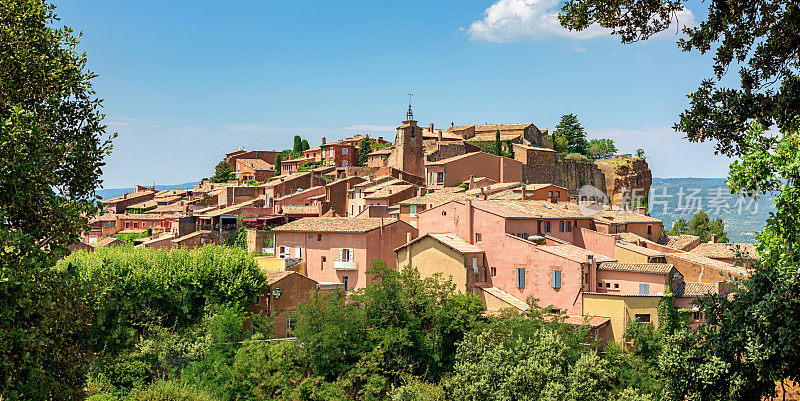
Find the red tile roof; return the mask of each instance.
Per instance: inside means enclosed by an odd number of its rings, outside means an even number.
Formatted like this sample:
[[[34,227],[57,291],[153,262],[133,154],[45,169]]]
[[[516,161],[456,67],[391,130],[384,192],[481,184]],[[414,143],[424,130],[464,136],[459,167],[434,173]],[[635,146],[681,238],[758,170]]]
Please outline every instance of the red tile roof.
[[[273,229],[274,232],[318,232],[341,233],[365,233],[381,227],[381,225],[386,226],[399,222],[394,218],[365,218],[343,217],[307,217],[279,226]]]

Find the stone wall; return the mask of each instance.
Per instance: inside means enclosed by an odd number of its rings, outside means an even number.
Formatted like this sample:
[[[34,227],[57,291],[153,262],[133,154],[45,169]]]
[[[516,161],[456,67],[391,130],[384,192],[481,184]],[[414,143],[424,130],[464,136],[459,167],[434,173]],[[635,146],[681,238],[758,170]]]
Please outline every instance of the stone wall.
[[[447,142],[443,143],[439,143],[435,151],[431,152],[426,155],[426,162],[433,162],[438,161],[452,157],[459,156],[471,152],[480,151],[481,149],[477,146],[463,142],[456,142],[450,143]]]
[[[578,190],[584,185],[592,185],[601,189],[606,188],[605,176],[595,163],[586,160],[558,158],[552,150],[520,145],[514,145],[514,158],[523,163],[523,183],[549,183],[566,188],[571,196],[577,195]]]

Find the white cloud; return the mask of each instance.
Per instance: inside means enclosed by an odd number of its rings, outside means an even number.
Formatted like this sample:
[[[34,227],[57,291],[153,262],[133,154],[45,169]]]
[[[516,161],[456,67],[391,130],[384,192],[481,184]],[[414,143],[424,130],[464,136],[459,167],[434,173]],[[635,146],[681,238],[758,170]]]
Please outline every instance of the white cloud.
[[[343,127],[342,130],[355,131],[372,131],[389,132],[393,131],[397,128],[393,126],[387,126],[367,124],[357,124],[347,127]]]
[[[571,31],[561,26],[557,18],[559,10],[559,0],[498,0],[485,10],[481,19],[472,23],[466,32],[472,40],[495,42],[509,42],[527,40],[539,40],[551,37],[561,37],[575,39],[588,39],[610,35],[611,30],[594,24],[582,31]],[[681,26],[687,25],[692,27],[695,23],[694,16],[690,9],[685,9],[678,13],[678,20]],[[665,36],[677,31],[677,26],[674,21],[672,27],[658,36]]]

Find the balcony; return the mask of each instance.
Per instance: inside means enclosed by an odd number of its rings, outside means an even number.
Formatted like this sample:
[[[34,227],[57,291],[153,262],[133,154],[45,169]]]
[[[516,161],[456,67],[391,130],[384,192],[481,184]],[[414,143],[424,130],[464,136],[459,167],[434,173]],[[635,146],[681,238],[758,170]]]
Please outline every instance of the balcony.
[[[333,266],[334,270],[345,271],[353,271],[357,270],[357,265],[356,261],[334,261],[334,265]]]

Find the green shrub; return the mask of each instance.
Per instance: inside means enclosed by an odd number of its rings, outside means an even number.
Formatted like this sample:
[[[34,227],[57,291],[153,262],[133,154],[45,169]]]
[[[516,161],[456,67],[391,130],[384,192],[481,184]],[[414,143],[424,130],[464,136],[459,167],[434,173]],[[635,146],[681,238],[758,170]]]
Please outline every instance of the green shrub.
[[[210,391],[178,382],[174,380],[168,381],[157,381],[146,387],[139,388],[131,392],[130,397],[131,401],[213,401],[217,399]]]
[[[245,250],[218,246],[207,246],[195,250],[175,249],[170,251],[141,248],[119,247],[98,248],[94,253],[76,252],[57,263],[57,269],[67,269],[70,265],[77,270],[80,279],[94,287],[99,295],[95,302],[96,318],[93,335],[98,347],[108,354],[131,348],[148,323],[182,330],[201,321],[208,306],[230,304],[247,308],[261,292],[265,280],[252,257]]]
[[[563,157],[566,159],[573,159],[588,160],[588,159],[585,155],[578,153],[570,153]]]

